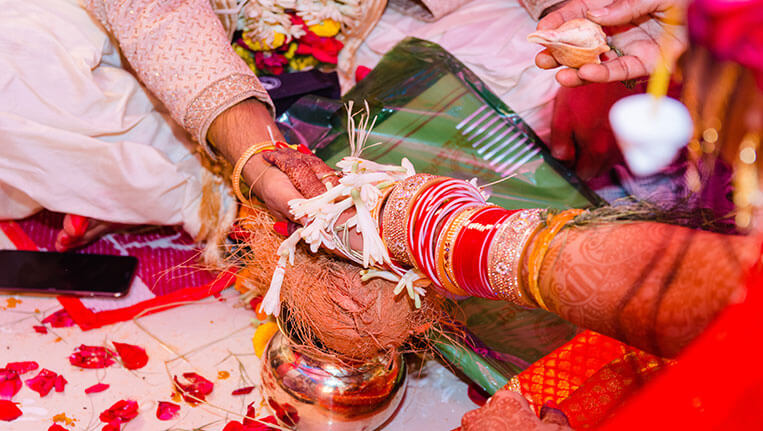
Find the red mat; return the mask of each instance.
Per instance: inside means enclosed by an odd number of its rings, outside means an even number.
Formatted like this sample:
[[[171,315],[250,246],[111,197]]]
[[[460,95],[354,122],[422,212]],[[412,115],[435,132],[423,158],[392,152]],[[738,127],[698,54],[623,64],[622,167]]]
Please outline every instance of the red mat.
[[[201,251],[190,237],[179,228],[167,227],[142,228],[129,232],[109,234],[77,252],[117,255],[128,255],[138,257],[139,263],[129,294],[119,299],[83,298],[60,296],[58,300],[82,329],[87,330],[130,319],[142,313],[149,314],[175,306],[179,302],[192,301],[216,294],[233,283],[233,273],[228,272],[216,273],[200,268],[198,257]],[[0,221],[0,230],[15,249],[49,251],[53,249],[56,234],[62,225],[63,215],[42,211],[34,216],[20,221]]]

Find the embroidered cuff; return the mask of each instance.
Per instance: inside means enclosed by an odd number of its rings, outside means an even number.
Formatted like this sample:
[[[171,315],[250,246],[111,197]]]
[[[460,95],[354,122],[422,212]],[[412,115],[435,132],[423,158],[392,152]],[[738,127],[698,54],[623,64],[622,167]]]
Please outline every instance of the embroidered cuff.
[[[256,76],[243,74],[231,74],[207,86],[188,106],[183,122],[184,126],[200,144],[208,155],[215,161],[216,155],[206,139],[207,132],[213,120],[228,108],[246,99],[253,97],[267,105],[272,115],[275,116],[275,108],[268,94],[261,86]]]

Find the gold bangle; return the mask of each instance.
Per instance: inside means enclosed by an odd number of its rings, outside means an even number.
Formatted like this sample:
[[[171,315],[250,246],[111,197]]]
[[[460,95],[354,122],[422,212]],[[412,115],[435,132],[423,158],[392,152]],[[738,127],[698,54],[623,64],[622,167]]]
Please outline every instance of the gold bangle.
[[[566,224],[585,211],[581,209],[568,209],[554,216],[550,215],[547,217],[546,226],[543,230],[539,232],[528,247],[529,252],[528,263],[528,289],[531,296],[540,307],[548,311],[548,309],[540,294],[539,279],[541,266],[546,255],[554,238],[566,225]]]
[[[335,176],[338,178],[340,178],[340,176],[339,172],[335,171],[330,171],[332,172],[328,172],[320,176],[318,179],[322,182],[327,178],[331,176]]]
[[[458,210],[450,219],[447,225],[443,227],[441,236],[442,242],[437,244],[438,257],[437,262],[437,273],[444,289],[455,295],[462,296],[471,296],[457,284],[453,273],[452,262],[452,252],[453,244],[459,232],[465,225],[465,221],[478,210],[484,207],[483,204],[478,206],[472,206]]]
[[[376,205],[372,208],[371,213],[372,217],[378,228],[381,228],[382,224],[380,216],[381,215],[381,211],[385,204],[389,196],[394,189],[398,183],[395,182],[383,189],[382,194],[377,201]]]
[[[247,149],[236,162],[231,178],[232,188],[237,198],[243,203],[249,200],[245,197],[244,197],[240,189],[241,174],[245,165],[251,157],[263,151],[275,149],[274,143],[270,141],[266,141],[254,144]]]
[[[522,257],[530,239],[542,224],[541,209],[526,209],[513,214],[499,227],[493,239],[488,252],[488,276],[490,287],[500,298],[518,305],[529,307],[533,306],[533,301],[528,299],[523,295],[519,285]]]
[[[406,230],[408,214],[407,213],[408,203],[412,196],[416,195],[421,188],[436,176],[428,174],[417,174],[403,180],[395,186],[389,197],[382,214],[382,226],[383,240],[390,253],[390,257],[397,262],[412,266],[407,251],[407,241]]]

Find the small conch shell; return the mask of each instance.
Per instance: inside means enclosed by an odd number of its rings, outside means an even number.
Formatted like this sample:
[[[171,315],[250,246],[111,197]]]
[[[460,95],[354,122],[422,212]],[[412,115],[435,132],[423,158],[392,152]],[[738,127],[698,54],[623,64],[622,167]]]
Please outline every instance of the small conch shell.
[[[606,40],[606,36],[600,25],[586,19],[578,18],[566,22],[556,29],[537,31],[528,35],[527,41],[544,45],[559,63],[570,68],[578,68],[585,64],[592,63],[600,63],[599,55],[610,50]]]

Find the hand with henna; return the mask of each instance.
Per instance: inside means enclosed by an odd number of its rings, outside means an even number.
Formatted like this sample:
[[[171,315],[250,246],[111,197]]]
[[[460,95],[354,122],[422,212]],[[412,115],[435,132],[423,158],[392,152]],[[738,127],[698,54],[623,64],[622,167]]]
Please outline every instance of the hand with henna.
[[[298,151],[287,149],[279,149],[275,151],[264,153],[264,160],[274,165],[290,179],[292,185],[306,198],[311,198],[326,192],[328,184],[333,185],[339,185],[339,176],[337,172],[329,167],[320,159],[308,150]],[[349,246],[355,250],[361,251],[363,246],[362,237],[355,229],[350,229]],[[355,214],[355,210],[351,208],[339,217],[337,224],[341,224]]]
[[[520,394],[508,389],[501,389],[492,396],[484,406],[466,413],[462,419],[460,431],[476,431],[481,430],[504,431],[567,431],[572,429],[567,425],[566,417],[560,412],[556,414],[542,414],[542,418],[538,418],[535,413],[530,407],[526,399]]]
[[[308,150],[299,151],[285,148],[256,154],[244,166],[242,176],[245,183],[249,185],[252,194],[262,201],[274,216],[280,220],[290,220],[296,222],[290,213],[288,202],[294,199],[307,198],[315,196],[326,191],[325,183],[336,184],[337,178],[334,171]],[[216,118],[211,125],[207,136],[210,142],[233,165],[252,144],[271,140],[284,141],[266,106],[256,100],[250,99],[231,107]]]
[[[287,148],[281,148],[274,151],[264,153],[263,157],[265,161],[275,166],[288,177],[294,187],[306,198],[311,198],[326,192],[327,188],[327,184],[338,185],[338,173],[327,165],[319,158],[303,147],[298,151]]]

